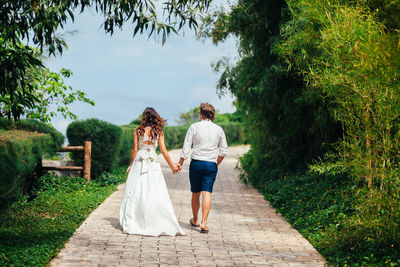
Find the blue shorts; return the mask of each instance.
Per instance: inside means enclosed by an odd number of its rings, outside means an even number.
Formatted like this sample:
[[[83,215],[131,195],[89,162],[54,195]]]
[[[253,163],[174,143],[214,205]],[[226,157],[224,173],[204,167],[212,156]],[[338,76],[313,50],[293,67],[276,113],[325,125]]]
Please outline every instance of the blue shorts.
[[[189,168],[189,175],[191,188],[191,192],[196,193],[203,191],[207,191],[212,193],[213,187],[216,177],[218,170],[217,166],[215,162],[196,160],[192,159]]]

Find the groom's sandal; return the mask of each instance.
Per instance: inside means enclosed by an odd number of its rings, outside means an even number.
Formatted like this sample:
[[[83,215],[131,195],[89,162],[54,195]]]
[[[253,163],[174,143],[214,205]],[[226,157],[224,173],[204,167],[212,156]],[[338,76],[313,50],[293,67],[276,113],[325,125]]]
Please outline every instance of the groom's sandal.
[[[205,228],[204,229],[200,228],[200,233],[203,233],[204,234],[209,232],[209,229]]]
[[[192,221],[192,219],[190,219],[190,223],[192,227],[199,227],[200,225],[199,224],[195,225]]]

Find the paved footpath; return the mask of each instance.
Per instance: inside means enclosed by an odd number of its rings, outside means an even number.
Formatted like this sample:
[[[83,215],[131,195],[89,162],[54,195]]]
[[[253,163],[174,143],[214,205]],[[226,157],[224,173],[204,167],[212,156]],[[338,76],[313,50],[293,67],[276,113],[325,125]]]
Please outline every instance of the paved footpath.
[[[51,261],[51,266],[324,266],[324,260],[314,248],[295,230],[283,219],[275,211],[257,190],[249,186],[245,186],[238,181],[238,174],[235,168],[238,156],[246,152],[248,148],[244,146],[229,148],[229,155],[220,166],[218,175],[214,187],[212,207],[209,217],[208,226],[211,231],[207,234],[201,234],[197,228],[192,228],[188,221],[192,217],[190,203],[191,196],[188,178],[188,162],[184,163],[184,168],[180,174],[172,175],[164,160],[160,159],[171,199],[173,203],[177,218],[187,235],[174,237],[166,236],[155,237],[123,234],[118,223],[119,207],[123,192],[123,185],[95,210],[77,230],[56,258]],[[176,162],[179,156],[179,151],[170,151],[171,158]]]

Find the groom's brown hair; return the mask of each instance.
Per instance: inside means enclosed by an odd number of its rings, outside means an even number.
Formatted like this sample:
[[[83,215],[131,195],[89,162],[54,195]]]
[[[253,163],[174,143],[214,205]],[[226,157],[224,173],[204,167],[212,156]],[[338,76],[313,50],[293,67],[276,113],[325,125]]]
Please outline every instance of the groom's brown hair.
[[[211,104],[207,103],[201,103],[200,106],[200,113],[204,119],[209,119],[213,121],[215,118],[215,110],[213,106]]]

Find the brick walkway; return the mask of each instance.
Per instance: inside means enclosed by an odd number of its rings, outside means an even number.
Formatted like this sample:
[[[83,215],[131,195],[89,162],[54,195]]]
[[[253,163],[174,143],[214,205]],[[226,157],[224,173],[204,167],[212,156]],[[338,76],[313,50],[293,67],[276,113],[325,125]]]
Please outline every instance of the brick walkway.
[[[214,188],[212,208],[209,216],[208,225],[210,232],[206,234],[202,234],[196,229],[189,226],[189,220],[192,216],[190,204],[191,194],[189,189],[188,172],[188,162],[185,162],[184,168],[180,174],[172,175],[164,160],[161,160],[165,177],[177,217],[186,236],[171,237],[167,236],[153,237],[123,234],[118,224],[119,207],[123,192],[123,186],[96,209],[78,229],[56,258],[51,261],[51,266],[233,266],[324,266],[324,260],[312,246],[307,241],[270,207],[268,202],[254,189],[239,183],[237,173],[234,169],[238,156],[246,151],[247,147],[235,147],[229,149],[229,155],[221,164]],[[177,161],[179,155],[178,151],[171,151],[172,160]]]

